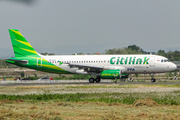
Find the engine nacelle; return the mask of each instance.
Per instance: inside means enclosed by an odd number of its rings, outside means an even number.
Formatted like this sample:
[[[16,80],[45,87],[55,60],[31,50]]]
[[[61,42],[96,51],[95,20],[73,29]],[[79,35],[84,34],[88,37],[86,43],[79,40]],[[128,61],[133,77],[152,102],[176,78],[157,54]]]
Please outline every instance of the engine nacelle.
[[[116,70],[110,69],[112,70],[105,70],[102,72],[101,73],[100,77],[103,79],[117,79],[124,78],[128,78],[128,74],[121,74],[121,70],[117,69]]]
[[[101,75],[100,75],[102,79],[115,79],[115,78],[119,79],[120,77],[120,70],[103,70],[105,71],[101,72]]]

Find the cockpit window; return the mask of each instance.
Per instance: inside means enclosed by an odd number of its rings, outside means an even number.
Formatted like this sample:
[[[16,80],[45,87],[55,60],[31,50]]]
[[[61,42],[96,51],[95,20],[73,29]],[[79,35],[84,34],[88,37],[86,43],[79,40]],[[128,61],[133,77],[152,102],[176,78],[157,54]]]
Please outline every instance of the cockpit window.
[[[162,59],[161,62],[171,62],[167,59]]]

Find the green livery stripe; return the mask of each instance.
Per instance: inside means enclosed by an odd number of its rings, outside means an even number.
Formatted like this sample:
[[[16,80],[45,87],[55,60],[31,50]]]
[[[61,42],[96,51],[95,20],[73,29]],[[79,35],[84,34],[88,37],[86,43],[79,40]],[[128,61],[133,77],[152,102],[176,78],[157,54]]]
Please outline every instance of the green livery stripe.
[[[29,57],[36,60],[38,59],[41,60],[42,59],[42,66],[43,68],[47,68],[61,71],[66,71],[62,69],[61,68],[56,66],[56,65],[53,64],[48,62],[47,60],[43,58]],[[38,66],[41,66],[41,64],[38,63]],[[36,65],[37,65],[37,63],[33,63]]]
[[[12,31],[22,37],[24,36],[16,29],[9,29]]]
[[[19,48],[21,49],[28,52],[33,54],[37,54],[37,52],[33,50],[23,49],[25,48]]]
[[[45,59],[40,56],[39,55],[35,50],[24,37],[17,29],[9,29],[9,33],[11,38],[12,44],[14,50],[15,58],[11,58],[7,60],[6,61],[6,62],[11,63],[16,65],[33,69],[41,71],[56,73],[64,73],[62,74],[71,73],[49,62]],[[28,61],[27,64],[22,64],[27,62],[22,62],[24,61]]]
[[[6,62],[14,64],[16,62],[14,61],[6,60]]]
[[[64,71],[64,70],[54,65],[48,65],[42,64],[42,67],[49,68],[56,70]]]
[[[30,55],[30,58],[38,60],[36,59],[42,59],[42,61],[44,61],[48,63],[49,63],[46,59],[39,57],[31,57]]]
[[[20,40],[14,39],[17,41],[27,46],[32,48],[32,46],[27,42],[25,42]]]
[[[11,38],[12,44],[14,51],[15,57],[19,57],[30,56],[40,57],[33,47],[32,47],[20,32],[16,29],[9,29],[9,33]],[[22,54],[19,54],[20,53]]]
[[[50,63],[46,60],[42,58],[42,63],[41,65],[41,61],[37,61],[37,59],[41,60],[41,58],[29,57],[15,57],[17,58],[10,58],[7,60],[6,61],[6,62],[14,64],[20,66],[29,68],[41,71],[55,73],[60,73],[58,74],[62,73],[64,74],[71,73],[67,71],[51,63]],[[22,61],[20,60],[27,60],[28,62],[28,64],[25,64],[25,65],[18,62],[18,61]],[[10,60],[12,59],[12,61]]]
[[[71,73],[67,71],[65,71],[65,70],[61,68],[56,66],[56,65],[53,64],[48,62],[46,59],[42,58],[32,57],[28,57],[34,60],[35,61],[34,64],[37,68],[37,66],[41,66],[41,64],[39,63],[37,63],[37,59],[42,60],[42,66],[41,69],[42,67],[41,71],[51,72],[56,73]]]
[[[19,55],[22,56],[24,55],[17,52],[14,52],[14,53]]]

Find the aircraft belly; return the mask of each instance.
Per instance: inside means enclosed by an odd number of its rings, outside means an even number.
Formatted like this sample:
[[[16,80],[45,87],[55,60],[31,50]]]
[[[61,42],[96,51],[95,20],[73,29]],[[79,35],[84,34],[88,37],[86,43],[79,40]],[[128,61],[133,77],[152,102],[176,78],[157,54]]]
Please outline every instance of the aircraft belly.
[[[73,73],[77,73],[75,72],[79,69],[77,68],[70,68],[69,65],[64,64],[60,66],[57,66],[67,71]]]
[[[127,69],[126,73],[132,74],[141,73],[152,73],[157,72],[158,69],[154,67],[150,67],[146,65],[147,66],[142,65],[144,66],[128,66],[126,67]]]

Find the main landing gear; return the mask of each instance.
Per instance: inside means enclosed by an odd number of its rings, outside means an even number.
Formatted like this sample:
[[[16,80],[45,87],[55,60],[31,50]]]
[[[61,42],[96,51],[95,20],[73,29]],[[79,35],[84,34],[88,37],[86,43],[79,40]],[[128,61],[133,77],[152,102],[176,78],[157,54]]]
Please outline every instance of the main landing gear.
[[[96,77],[95,80],[92,76],[89,80],[89,83],[94,83],[96,80],[96,83],[99,83],[101,81],[100,77]]]

